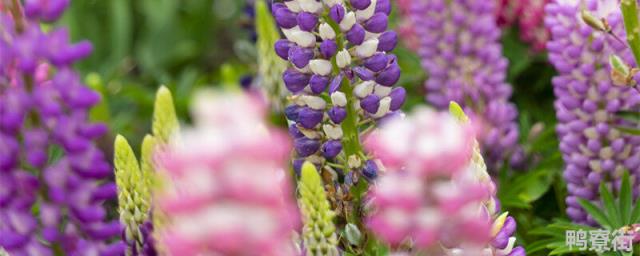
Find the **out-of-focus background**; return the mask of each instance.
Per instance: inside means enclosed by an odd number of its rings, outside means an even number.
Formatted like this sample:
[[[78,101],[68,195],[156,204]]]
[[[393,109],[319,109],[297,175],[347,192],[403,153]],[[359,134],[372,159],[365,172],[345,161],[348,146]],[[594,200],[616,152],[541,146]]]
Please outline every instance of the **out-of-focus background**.
[[[74,40],[88,39],[94,44],[94,53],[76,66],[87,79],[88,84],[102,91],[107,104],[93,111],[94,118],[109,123],[113,135],[118,133],[128,137],[132,145],[139,145],[149,127],[155,92],[160,85],[166,85],[174,94],[179,118],[187,117],[189,98],[197,88],[247,83],[257,71],[252,0],[74,0],[61,22],[69,27]],[[544,53],[533,51],[530,45],[521,41],[517,27],[508,27],[503,30],[503,53],[509,60],[508,82],[514,87],[513,101],[518,107],[522,141],[527,141],[525,150],[540,160],[535,165],[517,175],[503,170],[497,182],[512,184],[507,188],[499,190],[502,204],[519,222],[519,241],[525,245],[535,242],[536,238],[533,233],[524,233],[531,227],[541,227],[553,217],[564,214],[564,185],[561,178],[562,162],[554,131],[555,121],[551,78],[555,72],[547,61]],[[408,100],[404,107],[407,111],[418,104],[425,104],[423,82],[426,77],[418,57],[402,41],[395,51],[402,69],[402,76],[399,84],[408,90]],[[396,28],[402,24],[398,8],[394,8],[391,18],[391,27]]]

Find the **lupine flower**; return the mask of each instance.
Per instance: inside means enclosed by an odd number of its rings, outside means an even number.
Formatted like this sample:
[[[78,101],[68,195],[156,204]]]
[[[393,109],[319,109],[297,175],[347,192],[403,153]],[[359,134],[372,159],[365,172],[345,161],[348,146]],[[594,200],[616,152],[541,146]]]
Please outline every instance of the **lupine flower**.
[[[582,1],[553,1],[546,6],[547,16],[545,23],[552,35],[551,40],[547,45],[550,60],[559,73],[552,81],[556,97],[555,106],[558,123],[556,130],[560,139],[560,147],[565,164],[564,177],[567,183],[568,195],[566,199],[568,216],[577,223],[596,225],[596,223],[577,202],[578,197],[596,203],[599,201],[598,187],[601,182],[605,182],[611,189],[619,189],[621,176],[628,169],[636,183],[640,174],[640,137],[624,134],[615,128],[624,121],[616,117],[615,112],[637,107],[640,99],[637,91],[630,87],[614,85],[609,74],[608,58],[613,54],[621,57],[627,63],[633,63],[632,57],[623,43],[603,32],[596,31],[581,19],[581,13],[585,11],[598,18],[604,18],[615,34],[620,37],[624,36],[621,14],[618,8],[618,0],[598,0]],[[640,188],[636,186],[633,192],[637,198]]]
[[[497,197],[496,186],[492,180],[488,172],[482,156],[478,142],[474,141],[472,157],[465,168],[463,178],[470,182],[477,182],[486,186],[490,192],[490,196],[483,203],[486,213],[490,216],[492,221],[491,236],[491,241],[484,249],[484,255],[489,255],[500,256],[504,255],[515,256],[522,256],[526,254],[523,247],[514,247],[516,239],[514,235],[516,230],[516,223],[514,218],[505,213],[500,214],[500,204]],[[451,102],[449,109],[450,114],[457,118],[463,125],[470,121],[460,106],[456,102]],[[455,248],[450,250],[455,255],[469,255],[464,249]]]
[[[484,209],[484,203],[490,196],[489,188],[485,184],[466,178],[465,169],[472,157],[473,132],[470,126],[460,124],[456,119],[449,115],[422,108],[417,110],[405,119],[397,119],[389,121],[382,130],[371,135],[367,142],[368,148],[381,159],[387,169],[385,175],[380,178],[370,194],[374,211],[367,221],[369,228],[384,241],[396,247],[410,240],[416,249],[430,252],[434,255],[442,255],[442,244],[449,248],[464,248],[466,255],[478,255],[490,238],[491,221]]]
[[[348,4],[341,1],[292,0],[272,4],[272,11],[276,22],[286,37],[276,42],[275,51],[280,57],[291,62],[291,67],[282,74],[283,81],[292,94],[291,99],[293,103],[285,109],[286,117],[291,121],[290,132],[294,139],[294,145],[298,159],[293,162],[298,172],[303,159],[322,166],[326,161],[338,162],[342,159],[339,164],[355,170],[361,169],[366,160],[362,158],[359,135],[367,127],[363,124],[370,124],[399,110],[405,99],[406,93],[403,88],[393,86],[400,78],[400,70],[395,56],[389,53],[397,45],[397,34],[388,30],[388,18],[391,8],[389,0],[353,0]]]
[[[94,141],[108,131],[105,125],[88,122],[88,110],[100,101],[100,95],[83,85],[78,75],[72,70],[72,64],[91,54],[91,44],[85,41],[73,44],[69,40],[68,31],[63,28],[52,28],[50,32],[41,31],[39,21],[55,21],[63,12],[69,1],[26,1],[24,13],[19,5],[4,6],[6,12],[0,12],[0,86],[0,246],[11,255],[50,255],[57,254],[80,255],[120,255],[125,248],[122,242],[110,243],[121,231],[122,227],[117,220],[109,221],[103,203],[116,197],[116,186],[108,180],[111,168]],[[11,10],[13,14],[4,13]]]
[[[282,73],[287,69],[287,63],[278,57],[278,56],[273,50],[273,46],[280,37],[274,20],[264,0],[259,0],[254,3],[255,7],[256,17],[255,25],[258,36],[257,42],[258,72],[258,80],[254,83],[259,84],[269,99],[270,105],[275,111],[282,112],[286,103],[286,98],[288,92],[281,77]]]
[[[419,40],[415,30],[413,21],[409,18],[411,11],[411,7],[413,0],[397,0],[396,3],[398,7],[401,19],[397,29],[402,40],[401,41],[406,47],[416,52],[419,48]]]
[[[114,159],[116,180],[118,187],[119,210],[121,222],[125,225],[123,236],[129,247],[126,255],[157,255],[156,247],[152,233],[155,221],[152,217],[154,211],[151,194],[156,169],[153,157],[154,152],[166,147],[167,143],[177,132],[179,128],[171,93],[166,87],[162,86],[157,92],[154,107],[152,127],[153,136],[148,134],[144,137],[141,147],[140,163],[136,158],[132,148],[123,136],[118,135],[114,144],[115,153]]]
[[[496,171],[505,159],[512,156],[516,162],[522,152],[517,143],[518,138],[517,113],[515,106],[508,101],[513,89],[505,82],[508,62],[502,55],[500,42],[500,31],[497,26],[494,13],[496,6],[495,1],[457,0],[441,0],[427,1],[417,0],[413,2],[411,19],[420,38],[420,53],[423,67],[430,76],[425,85],[427,92],[426,100],[437,108],[446,110],[450,101],[460,102],[473,119],[475,124],[484,127],[478,136],[483,152],[491,170]]]
[[[499,0],[498,7],[496,13],[498,20],[498,24],[502,26],[511,26],[517,24],[519,29],[520,37],[524,42],[531,44],[535,51],[541,51],[545,49],[546,43],[550,37],[549,32],[544,25],[544,15],[545,17],[544,6],[551,0],[520,0],[516,1],[510,0]]]
[[[301,172],[301,177],[298,188],[300,195],[299,203],[303,219],[304,226],[302,231],[304,252],[308,255],[321,255],[336,256],[340,254],[337,247],[338,241],[335,231],[337,231],[333,223],[333,217],[336,216],[327,200],[326,193],[321,178],[313,164],[304,162]]]
[[[297,213],[289,180],[285,175],[286,161],[290,148],[285,136],[266,127],[263,121],[265,109],[254,99],[242,94],[219,94],[201,91],[195,99],[194,115],[195,127],[184,131],[179,141],[173,141],[166,150],[158,153],[159,170],[165,178],[163,189],[157,192],[155,202],[166,219],[166,223],[160,228],[156,228],[162,249],[169,255],[293,255],[292,233],[297,224]]]
[[[155,253],[153,245],[144,245],[151,239],[148,232],[143,232],[142,226],[146,223],[150,223],[149,215],[150,211],[151,199],[150,189],[148,186],[150,177],[150,173],[142,171],[130,145],[124,137],[118,135],[115,142],[115,159],[116,179],[118,187],[119,209],[121,222],[125,225],[124,239],[129,245],[128,255],[155,255]],[[151,137],[145,137],[143,147],[145,148],[144,144],[148,145],[153,143]],[[145,154],[144,158],[149,156]],[[149,251],[143,249],[146,247]],[[148,150],[144,151],[148,154]]]

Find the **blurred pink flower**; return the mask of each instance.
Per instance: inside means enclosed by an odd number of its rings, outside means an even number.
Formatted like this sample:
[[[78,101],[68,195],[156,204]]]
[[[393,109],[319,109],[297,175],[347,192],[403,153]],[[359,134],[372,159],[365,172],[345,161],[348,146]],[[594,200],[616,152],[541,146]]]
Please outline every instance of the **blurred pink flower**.
[[[166,224],[160,228],[158,234],[165,251],[170,255],[293,255],[293,245],[290,238],[294,230],[300,223],[291,185],[286,173],[286,160],[290,150],[290,143],[285,134],[267,127],[264,122],[265,110],[263,105],[249,96],[241,94],[205,93],[197,94],[193,110],[195,127],[175,139],[166,151],[159,153],[158,158],[167,181],[162,190],[156,194],[159,209],[167,218]]]
[[[468,178],[465,169],[471,159],[474,142],[474,131],[469,125],[462,124],[448,114],[434,112],[428,109],[419,109],[413,114],[403,119],[392,120],[381,130],[371,135],[367,142],[367,146],[375,155],[381,159],[388,171],[380,179],[369,194],[374,210],[367,223],[370,229],[384,241],[396,247],[410,238],[417,249],[438,250],[442,244],[450,248],[482,248],[490,240],[491,219],[483,204],[489,197],[491,188],[484,184]]]
[[[513,26],[517,24],[520,32],[520,38],[525,42],[530,44],[535,51],[542,51],[546,48],[546,43],[549,39],[550,35],[544,24],[544,18],[545,14],[544,7],[550,0],[499,0],[499,6],[497,14],[498,18],[498,23],[502,26]]]

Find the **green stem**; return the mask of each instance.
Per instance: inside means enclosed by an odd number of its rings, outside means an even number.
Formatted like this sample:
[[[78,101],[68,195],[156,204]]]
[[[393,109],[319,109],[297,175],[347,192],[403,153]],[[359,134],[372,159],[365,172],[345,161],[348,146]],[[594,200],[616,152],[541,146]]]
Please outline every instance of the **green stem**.
[[[640,65],[640,23],[638,17],[638,9],[636,0],[622,0],[621,5],[621,11],[624,19],[624,23],[627,37],[627,41],[636,61],[636,65]]]

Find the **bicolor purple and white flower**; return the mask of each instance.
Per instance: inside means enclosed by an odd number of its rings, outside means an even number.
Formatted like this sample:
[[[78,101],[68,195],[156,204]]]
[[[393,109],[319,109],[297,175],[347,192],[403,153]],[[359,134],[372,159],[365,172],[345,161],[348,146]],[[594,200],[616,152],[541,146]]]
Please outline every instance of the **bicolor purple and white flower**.
[[[276,21],[286,38],[278,41],[274,46],[277,54],[292,64],[282,77],[286,86],[292,94],[291,99],[292,104],[286,108],[286,116],[291,123],[290,132],[293,137],[298,160],[294,161],[294,165],[298,171],[303,159],[320,166],[327,160],[335,162],[343,158],[341,165],[351,162],[350,168],[363,168],[365,161],[357,152],[346,152],[346,143],[359,144],[359,133],[377,120],[398,111],[404,102],[407,93],[402,87],[394,87],[400,76],[400,69],[395,56],[389,53],[397,45],[397,36],[395,32],[388,30],[388,17],[391,9],[390,0],[352,0],[348,1],[334,0],[288,0],[272,4],[272,10]]]
[[[495,13],[496,5],[495,1],[459,0],[413,0],[410,18],[420,42],[418,53],[422,59],[422,66],[430,76],[425,83],[427,101],[440,110],[446,110],[450,101],[459,102],[474,121],[474,123],[483,127],[478,135],[485,159],[492,172],[497,171],[505,160],[513,159],[514,164],[522,160],[522,152],[517,143],[519,135],[517,120],[517,110],[513,104],[509,102],[512,92],[511,86],[505,82],[508,62],[502,55],[502,48],[500,42],[500,30],[497,25]]]
[[[80,255],[121,255],[126,247],[121,242],[111,243],[121,232],[122,228],[118,220],[109,220],[107,212],[103,205],[105,201],[116,197],[116,185],[107,179],[111,173],[111,169],[103,154],[94,142],[107,131],[106,125],[89,122],[88,110],[100,101],[100,95],[81,83],[79,75],[73,71],[72,65],[92,52],[92,45],[88,42],[71,43],[66,29],[53,27],[48,33],[41,29],[40,22],[53,22],[62,14],[69,1],[59,0],[39,1],[25,1],[24,13],[18,1],[13,1],[0,12],[0,246],[11,255],[50,255],[59,254]]]
[[[559,73],[552,81],[556,98],[555,105],[558,122],[556,130],[560,139],[560,147],[565,164],[564,177],[568,187],[567,213],[571,219],[578,223],[593,225],[597,224],[578,203],[578,198],[589,200],[597,204],[599,200],[598,186],[603,181],[612,189],[618,189],[623,172],[628,170],[637,184],[640,173],[640,137],[622,133],[615,127],[625,123],[614,114],[619,111],[637,108],[640,102],[640,95],[631,87],[615,86],[610,75],[609,56],[613,54],[619,56],[628,63],[633,63],[633,59],[627,47],[612,36],[600,31],[596,31],[582,20],[581,13],[585,11],[598,18],[604,18],[616,36],[624,38],[624,31],[618,0],[554,0],[546,6],[547,15],[545,23],[552,36],[547,46],[550,61]],[[637,197],[640,189],[637,185],[632,193]]]
[[[292,236],[299,223],[299,218],[290,180],[286,174],[286,160],[290,152],[290,144],[286,135],[267,127],[264,122],[266,111],[262,103],[251,97],[243,94],[224,94],[201,92],[195,100],[194,114],[195,126],[182,133],[179,140],[174,140],[166,151],[158,153],[159,169],[166,182],[162,189],[154,193],[157,205],[164,218],[163,224],[155,228],[159,242],[160,250],[172,255],[294,255]],[[231,107],[238,111],[228,111]]]

